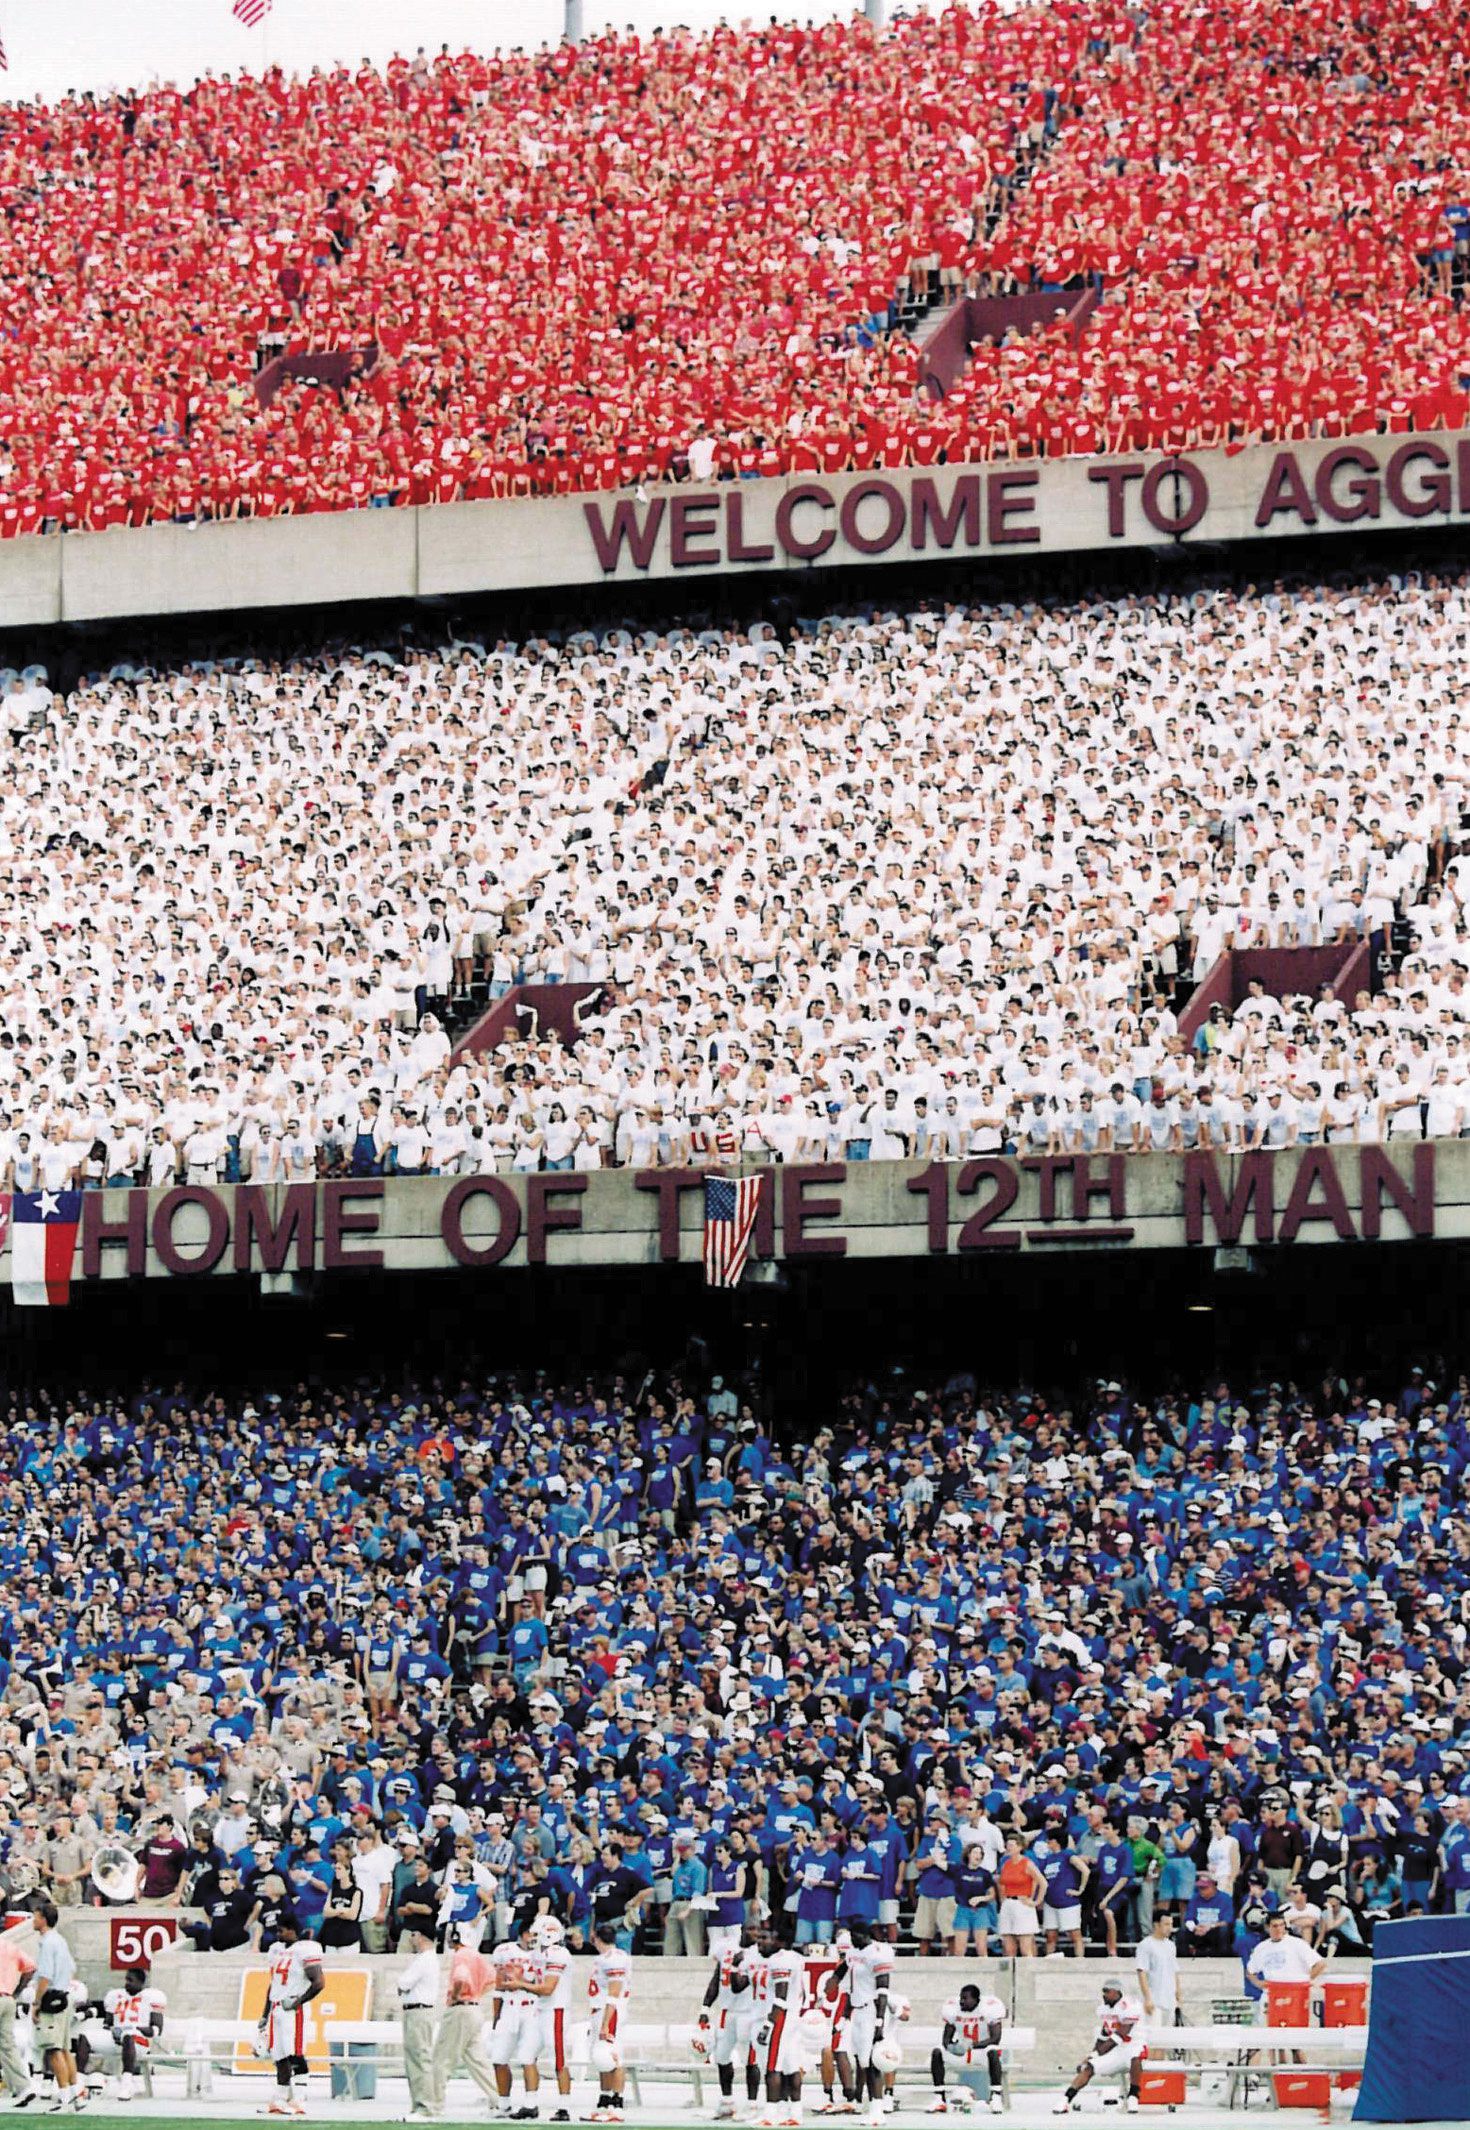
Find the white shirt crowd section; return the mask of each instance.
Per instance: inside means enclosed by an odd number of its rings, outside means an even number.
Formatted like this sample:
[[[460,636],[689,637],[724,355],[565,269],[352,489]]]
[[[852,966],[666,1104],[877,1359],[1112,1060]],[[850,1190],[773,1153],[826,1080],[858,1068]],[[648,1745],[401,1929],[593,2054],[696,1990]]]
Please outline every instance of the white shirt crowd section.
[[[1458,1133],[1470,1119],[1470,861],[1454,855],[1470,769],[1465,678],[1470,579],[1409,578],[1368,587],[1185,592],[1113,602],[832,617],[784,647],[768,628],[455,646],[400,661],[383,652],[116,676],[65,699],[39,696],[33,723],[12,735],[0,803],[5,923],[0,955],[0,1130],[7,1181],[291,1179],[375,1157],[400,1170],[474,1171],[769,1154],[781,1158],[1264,1143]],[[1385,996],[1253,1002],[1216,1020],[1206,1053],[1183,1042],[1169,1003],[1176,976],[1202,975],[1225,944],[1307,945],[1382,931],[1397,907],[1412,920],[1415,949]],[[449,995],[481,953],[495,982],[606,979],[616,992],[573,1050],[539,1039],[456,1061],[429,1000]]]

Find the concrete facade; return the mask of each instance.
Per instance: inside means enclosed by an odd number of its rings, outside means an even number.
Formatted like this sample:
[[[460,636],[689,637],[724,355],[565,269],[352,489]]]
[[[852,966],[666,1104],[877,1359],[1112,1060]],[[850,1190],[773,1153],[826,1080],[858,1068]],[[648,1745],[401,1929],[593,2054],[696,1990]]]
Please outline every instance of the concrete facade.
[[[260,610],[373,599],[408,600],[480,592],[678,579],[695,586],[710,576],[875,566],[1011,554],[1051,554],[1385,529],[1451,530],[1470,519],[1470,435],[1458,432],[1201,452],[902,469],[605,494],[480,502],[23,538],[0,543],[0,627],[38,626],[133,616]]]
[[[767,1168],[754,1254],[783,1261],[981,1256],[995,1251],[1069,1257],[1125,1250],[1453,1239],[1470,1236],[1470,1142],[1455,1140],[1285,1150],[1279,1153],[1012,1158],[991,1155],[960,1164],[830,1163]],[[457,1178],[403,1178],[84,1193],[73,1283],[130,1278],[190,1278],[234,1273],[633,1266],[698,1268],[702,1241],[702,1173],[696,1170],[606,1171]]]

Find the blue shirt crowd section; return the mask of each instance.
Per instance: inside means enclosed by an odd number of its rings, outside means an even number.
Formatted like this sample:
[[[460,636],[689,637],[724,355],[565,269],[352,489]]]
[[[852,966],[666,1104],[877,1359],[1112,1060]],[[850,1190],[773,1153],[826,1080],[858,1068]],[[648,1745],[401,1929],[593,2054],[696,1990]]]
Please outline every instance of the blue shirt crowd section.
[[[368,1831],[401,1852],[399,1878],[423,1855],[439,1892],[509,1927],[533,1885],[575,1927],[602,1896],[653,1920],[672,1903],[712,1899],[711,1924],[742,1922],[760,1900],[793,1909],[809,1942],[922,1897],[986,1941],[1006,1835],[1016,1833],[1045,1875],[1051,1905],[1137,1933],[1159,1901],[1180,1914],[1185,1942],[1249,1952],[1278,1903],[1314,1943],[1359,1950],[1384,1917],[1470,1910],[1469,1386],[1416,1369],[1401,1383],[1211,1383],[1175,1396],[1102,1378],[1069,1403],[969,1377],[860,1384],[771,1423],[720,1378],[439,1381],[387,1396],[354,1383],[232,1397],[181,1384],[83,1404],[34,1397],[11,1408],[0,1451],[0,1846],[65,1898],[79,1843],[121,1837],[147,1850],[170,1814],[183,1838],[145,1862],[151,1894],[215,1851],[236,1857],[248,1893],[272,1877],[315,1920],[340,1847]]]

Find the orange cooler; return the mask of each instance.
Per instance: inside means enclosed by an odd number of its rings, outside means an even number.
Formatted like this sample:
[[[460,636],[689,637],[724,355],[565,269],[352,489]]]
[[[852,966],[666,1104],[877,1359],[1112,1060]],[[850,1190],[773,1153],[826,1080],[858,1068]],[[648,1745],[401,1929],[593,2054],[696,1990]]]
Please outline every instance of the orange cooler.
[[[1368,1983],[1366,1977],[1326,1981],[1322,1987],[1323,2001],[1322,2024],[1328,2028],[1357,2027],[1367,2025]]]
[[[1269,1982],[1266,1986],[1267,2008],[1267,2024],[1272,2027],[1307,2027],[1310,2023],[1310,2003],[1311,1985],[1306,1982]]]

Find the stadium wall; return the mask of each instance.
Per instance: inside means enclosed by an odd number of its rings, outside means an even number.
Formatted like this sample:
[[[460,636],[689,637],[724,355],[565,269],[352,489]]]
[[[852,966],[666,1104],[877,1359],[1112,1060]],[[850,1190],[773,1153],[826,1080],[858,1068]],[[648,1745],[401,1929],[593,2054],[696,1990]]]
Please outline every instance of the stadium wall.
[[[794,1164],[767,1169],[755,1255],[785,1261],[969,1256],[997,1252],[1079,1256],[1123,1250],[1446,1240],[1470,1236],[1470,1140],[1222,1154],[984,1157],[952,1165],[911,1162]],[[692,1169],[427,1178],[348,1179],[289,1185],[199,1186],[83,1194],[74,1271],[78,1280],[181,1279],[230,1273],[393,1272],[508,1267],[698,1266],[701,1261],[703,1172]]]
[[[989,555],[1057,554],[1383,530],[1449,530],[1470,520],[1470,432],[1443,432],[1160,456],[1015,462],[661,488],[610,494],[454,504],[22,538],[0,543],[0,626],[22,626],[633,582],[916,563]]]

